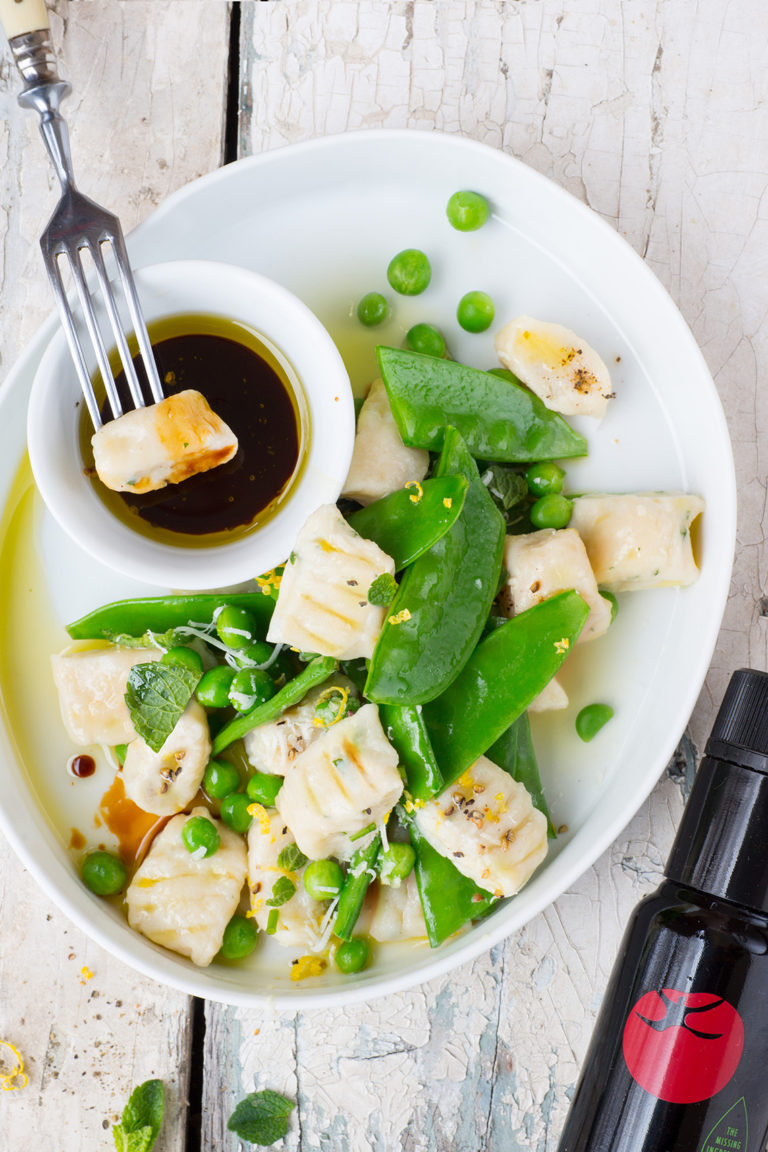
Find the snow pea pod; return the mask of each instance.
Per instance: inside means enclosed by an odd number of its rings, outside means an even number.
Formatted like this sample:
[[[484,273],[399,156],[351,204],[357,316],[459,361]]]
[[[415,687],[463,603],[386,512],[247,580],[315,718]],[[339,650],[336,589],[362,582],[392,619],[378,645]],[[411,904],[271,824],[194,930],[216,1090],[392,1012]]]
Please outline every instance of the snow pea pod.
[[[525,787],[529,794],[533,804],[547,819],[548,837],[555,838],[556,832],[552,822],[542,786],[527,712],[523,712],[518,718],[487,751],[487,757]]]
[[[256,727],[274,720],[286,709],[300,702],[310,689],[328,678],[338,667],[337,661],[329,657],[316,657],[295,677],[266,702],[258,704],[241,714],[224,726],[214,739],[211,756],[216,757],[221,751]]]
[[[483,460],[507,462],[530,462],[587,455],[586,440],[573,430],[561,416],[550,410],[511,373],[504,371],[504,375],[482,371],[452,361],[394,348],[379,346],[377,352],[381,374],[402,439],[407,445],[436,451],[442,448],[446,425],[454,426],[464,437],[470,452]]]
[[[406,773],[407,789],[414,800],[428,800],[442,790],[443,782],[420,710],[417,706],[380,705],[379,717],[388,740],[393,746]]]
[[[375,874],[374,870],[381,846],[381,837],[378,833],[368,845],[355,851],[350,860],[346,877],[340,894],[333,931],[336,936],[344,940],[350,940],[358,919],[367,890]]]
[[[485,914],[497,900],[492,894],[479,888],[472,880],[460,873],[451,860],[437,852],[422,835],[414,821],[410,821],[409,827],[412,844],[416,853],[415,873],[430,946],[435,948],[469,921]]]
[[[278,594],[273,590],[274,594],[259,591],[254,593],[174,595],[118,601],[99,608],[68,625],[67,630],[72,639],[104,639],[116,634],[140,636],[149,631],[161,633],[189,624],[210,624],[216,611],[227,604],[247,609],[263,627],[265,635]]]
[[[434,546],[406,569],[371,659],[365,691],[366,698],[378,703],[416,705],[437,697],[455,679],[473,651],[493,601],[499,578],[505,534],[504,522],[480,477],[475,463],[458,431],[448,428],[435,475],[463,475],[469,483],[460,516]]]
[[[501,736],[555,675],[581,632],[589,610],[581,596],[572,590],[550,597],[496,628],[478,645],[459,675],[441,696],[424,707],[423,716],[445,784],[450,785]]]
[[[449,529],[461,513],[468,484],[464,476],[444,476],[419,483],[415,482],[357,511],[348,517],[348,522],[360,535],[373,541],[394,560],[396,572],[403,569],[434,545]]]

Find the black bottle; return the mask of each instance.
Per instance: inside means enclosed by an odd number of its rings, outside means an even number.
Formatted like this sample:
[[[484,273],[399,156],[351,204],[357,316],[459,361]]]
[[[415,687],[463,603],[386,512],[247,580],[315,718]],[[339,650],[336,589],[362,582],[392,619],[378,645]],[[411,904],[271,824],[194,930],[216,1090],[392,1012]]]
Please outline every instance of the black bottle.
[[[762,1152],[768,1138],[768,674],[742,669],[733,675],[711,734],[660,887],[638,905],[625,933],[558,1148],[560,1152]]]

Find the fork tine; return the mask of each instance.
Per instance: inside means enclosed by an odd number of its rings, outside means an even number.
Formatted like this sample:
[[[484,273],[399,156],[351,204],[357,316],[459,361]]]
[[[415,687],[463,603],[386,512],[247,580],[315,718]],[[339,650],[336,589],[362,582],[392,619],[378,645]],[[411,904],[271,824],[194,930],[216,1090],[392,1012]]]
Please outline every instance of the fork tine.
[[[53,289],[66,339],[75,364],[81,387],[94,428],[97,431],[102,425],[101,413],[93,390],[89,373],[71,311],[67,299],[65,288],[56,254],[45,252],[45,263]]]
[[[124,289],[130,315],[139,346],[153,399],[157,402],[164,400],[164,395],[133,278],[122,232],[119,227],[110,238],[111,244]]]
[[[138,408],[144,406],[145,402],[137,372],[130,352],[107,273],[101,243],[90,243],[88,249],[93,259],[102,295],[109,317],[113,334],[134,405]]]
[[[77,290],[85,321],[94,349],[112,414],[115,419],[123,414],[123,409],[116,387],[107,352],[99,326],[81,262],[81,246],[72,250],[62,247],[61,251],[68,256],[73,277]]]

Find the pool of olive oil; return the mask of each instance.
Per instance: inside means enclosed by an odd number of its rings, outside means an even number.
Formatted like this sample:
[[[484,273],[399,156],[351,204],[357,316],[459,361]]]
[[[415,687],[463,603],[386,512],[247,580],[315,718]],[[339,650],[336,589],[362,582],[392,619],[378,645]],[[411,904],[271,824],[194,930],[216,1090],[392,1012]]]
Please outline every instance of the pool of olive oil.
[[[115,516],[139,533],[175,546],[210,547],[259,529],[279,511],[296,487],[308,454],[310,433],[306,400],[296,373],[280,351],[255,330],[227,318],[210,315],[188,314],[164,318],[149,325],[149,334],[166,397],[190,388],[199,391],[238,437],[238,451],[230,462],[176,484],[142,495],[114,492],[104,486],[93,469],[92,428],[84,411],[80,423],[80,448],[85,470],[100,498]],[[127,411],[131,405],[124,375],[114,354],[111,361],[118,389]],[[138,356],[134,360],[142,383],[146,383]]]

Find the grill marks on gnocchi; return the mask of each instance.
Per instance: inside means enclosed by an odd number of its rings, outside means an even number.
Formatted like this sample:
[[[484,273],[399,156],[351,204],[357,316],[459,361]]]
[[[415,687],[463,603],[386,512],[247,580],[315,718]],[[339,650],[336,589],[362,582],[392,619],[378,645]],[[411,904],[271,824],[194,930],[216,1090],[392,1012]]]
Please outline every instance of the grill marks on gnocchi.
[[[359,536],[349,525],[334,505],[324,505],[312,514],[301,531],[283,575],[277,604],[266,638],[273,643],[281,643],[341,660],[370,657],[384,622],[386,609],[368,602],[368,591],[373,581],[384,572],[394,576],[394,562],[374,543]]]

